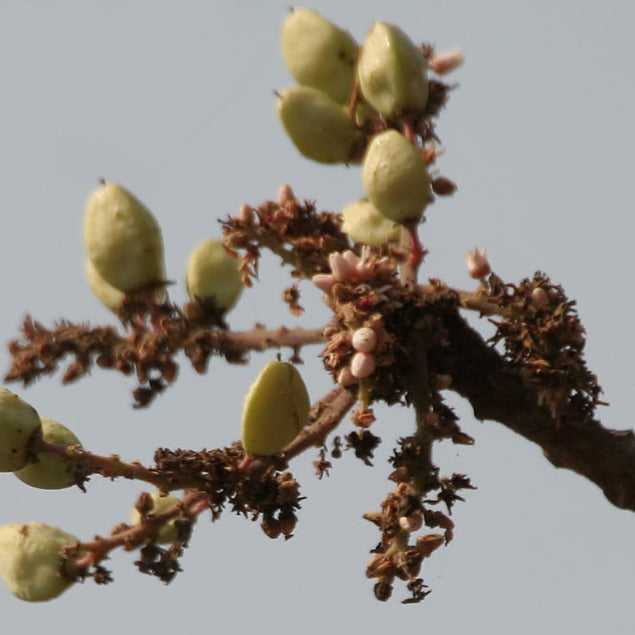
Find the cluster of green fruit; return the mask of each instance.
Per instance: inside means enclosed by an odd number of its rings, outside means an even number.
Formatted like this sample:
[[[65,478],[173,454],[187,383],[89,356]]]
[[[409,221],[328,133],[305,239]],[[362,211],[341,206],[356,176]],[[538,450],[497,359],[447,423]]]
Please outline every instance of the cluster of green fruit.
[[[11,472],[24,483],[33,487],[49,490],[67,488],[76,482],[74,465],[66,461],[58,454],[41,449],[54,446],[81,446],[79,439],[67,427],[56,421],[40,417],[33,407],[5,388],[0,388],[0,472]],[[62,550],[77,543],[77,538],[57,528],[35,521],[27,523],[13,523],[0,526],[0,575],[11,592],[19,598],[28,601],[44,601],[57,597],[72,584],[72,580],[61,573]],[[178,503],[179,498],[153,493],[152,497],[153,505],[152,513],[157,514]],[[172,521],[160,528],[156,540],[161,543],[170,543],[176,539],[176,528]],[[139,522],[140,514],[134,509],[130,518],[133,524]]]
[[[119,312],[126,295],[140,299],[160,301],[164,295],[165,275],[163,244],[160,228],[155,218],[143,203],[123,187],[114,183],[103,183],[90,195],[86,208],[83,231],[85,248],[87,256],[87,274],[90,287],[101,302],[114,312]],[[213,299],[218,308],[228,310],[235,305],[243,289],[242,277],[238,269],[237,259],[231,256],[224,247],[220,239],[208,239],[199,244],[190,255],[187,263],[186,284],[189,297],[193,302]]]
[[[356,241],[372,245],[381,244],[395,237],[395,224],[419,219],[432,198],[427,165],[420,148],[397,129],[401,118],[417,119],[424,115],[428,97],[427,60],[422,51],[398,27],[382,22],[375,22],[360,48],[351,35],[312,10],[301,8],[293,11],[283,23],[281,40],[284,60],[289,72],[299,84],[278,93],[277,111],[286,132],[302,155],[320,163],[362,163],[362,179],[366,197],[347,205],[343,211],[344,230]]]

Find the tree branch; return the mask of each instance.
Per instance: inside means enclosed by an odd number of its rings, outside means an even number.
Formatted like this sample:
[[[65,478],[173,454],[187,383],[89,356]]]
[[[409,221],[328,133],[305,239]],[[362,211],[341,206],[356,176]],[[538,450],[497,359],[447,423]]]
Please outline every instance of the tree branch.
[[[538,405],[538,392],[524,383],[517,368],[505,360],[474,331],[457,312],[444,315],[444,323],[449,332],[448,347],[443,349],[443,358],[436,359],[452,377],[451,389],[470,401],[477,419],[482,420],[488,419],[497,421],[541,447],[546,457],[554,466],[571,470],[597,484],[610,502],[619,508],[635,511],[635,434],[630,430],[616,430],[604,428],[599,421],[591,418],[574,423],[557,424],[546,407]]]

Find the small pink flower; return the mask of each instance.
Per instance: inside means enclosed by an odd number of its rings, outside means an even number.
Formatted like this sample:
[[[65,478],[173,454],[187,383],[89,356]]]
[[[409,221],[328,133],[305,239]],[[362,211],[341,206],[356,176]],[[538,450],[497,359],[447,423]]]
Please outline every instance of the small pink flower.
[[[280,206],[287,202],[295,200],[295,195],[291,187],[287,184],[284,184],[279,187],[278,191],[277,202]]]
[[[335,282],[334,276],[330,274],[317,274],[312,277],[312,283],[324,292],[330,294],[333,286]]]
[[[355,266],[351,263],[350,259],[345,257],[342,253],[334,252],[329,255],[329,263],[333,277],[338,282],[343,282],[352,280],[354,278],[355,270]]]

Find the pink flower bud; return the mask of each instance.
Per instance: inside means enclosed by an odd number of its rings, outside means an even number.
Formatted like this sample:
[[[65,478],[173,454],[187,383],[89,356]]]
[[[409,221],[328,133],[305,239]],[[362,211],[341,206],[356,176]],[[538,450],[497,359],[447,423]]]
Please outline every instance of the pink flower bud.
[[[278,192],[277,201],[280,206],[290,201],[295,200],[295,195],[291,187],[287,184],[284,184],[279,187]]]
[[[348,259],[342,254],[338,252],[329,253],[329,264],[335,281],[340,282],[349,281],[354,277],[355,271],[355,266],[351,264],[350,259]]]
[[[317,274],[312,277],[312,283],[317,287],[329,295],[335,282],[334,276],[330,274]]]
[[[351,360],[350,369],[353,376],[359,379],[365,378],[372,374],[376,368],[376,358],[370,353],[357,352]]]
[[[475,279],[482,279],[491,272],[490,266],[485,249],[478,248],[468,251],[465,255],[465,260],[469,275]]]
[[[248,226],[252,225],[254,221],[254,211],[252,207],[245,203],[240,206],[238,213],[238,219],[243,223]]]
[[[450,72],[463,64],[464,60],[464,56],[459,48],[455,48],[444,52],[432,55],[428,62],[430,68],[437,74],[442,75]]]
[[[353,333],[352,340],[352,346],[356,351],[364,353],[369,353],[373,351],[377,343],[377,336],[374,330],[368,327],[363,327],[358,329]]]

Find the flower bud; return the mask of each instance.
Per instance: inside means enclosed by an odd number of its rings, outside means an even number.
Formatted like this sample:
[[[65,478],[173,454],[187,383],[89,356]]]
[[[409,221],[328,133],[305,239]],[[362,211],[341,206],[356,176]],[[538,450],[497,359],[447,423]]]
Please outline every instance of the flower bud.
[[[363,185],[367,195],[371,202],[383,216],[395,222],[402,222],[409,219],[418,219],[431,199],[429,176],[426,165],[417,148],[406,140],[405,136],[394,130],[388,130],[375,136],[369,145],[363,162],[362,175]]]
[[[38,461],[30,464],[14,472],[15,476],[28,485],[43,489],[61,489],[73,485],[75,481],[75,466],[65,462],[61,457],[49,452],[42,452],[37,455]],[[42,437],[44,441],[51,444],[72,445],[81,445],[80,441],[68,428],[54,420],[43,418],[41,422],[42,428]]]
[[[0,574],[11,593],[22,600],[35,602],[53,599],[66,590],[73,582],[69,579],[64,578],[60,570],[62,562],[62,549],[77,542],[77,538],[57,528],[46,525],[40,522],[32,521],[26,524],[9,524],[0,526]]]
[[[491,268],[487,256],[486,250],[476,247],[476,248],[465,253],[465,260],[467,269],[470,276],[475,279],[482,279],[491,273]]]
[[[371,353],[356,352],[351,361],[350,367],[352,375],[357,378],[360,379],[366,378],[374,372],[376,368],[376,360],[373,354]]]
[[[428,96],[428,86],[426,76],[427,62],[421,51],[398,27],[382,22],[375,22],[362,46],[357,69],[358,78],[362,95],[377,111],[386,117],[392,117],[400,112],[410,110],[421,110],[425,107]]]
[[[379,245],[385,243],[389,240],[399,238],[400,227],[384,216],[366,199],[360,199],[347,205],[342,211],[342,229],[352,240],[370,245]]]
[[[302,155],[317,162],[324,163],[347,163],[353,161],[355,151],[361,136],[342,107],[325,94],[311,87],[296,86],[280,92],[277,104],[277,112],[288,135]]]
[[[156,220],[144,204],[124,188],[114,183],[104,183],[93,192],[87,202],[83,228],[84,244],[87,255],[101,277],[112,286],[124,292],[131,292],[163,281],[165,277],[163,255],[163,245],[160,228]]]
[[[280,452],[308,423],[310,404],[308,392],[300,374],[292,364],[275,360],[266,365],[250,388],[246,396],[243,409],[241,434],[243,447],[248,454],[266,456]]]
[[[160,492],[153,492],[150,494],[153,504],[151,515],[157,515],[166,511],[180,502],[180,499],[172,495],[168,495],[162,496]],[[157,534],[157,542],[161,544],[170,544],[176,541],[178,537],[178,530],[174,523],[174,518],[160,528]],[[134,507],[131,513],[131,523],[135,524],[139,523],[141,516],[140,512]]]
[[[325,93],[337,102],[342,103],[347,101],[352,90],[354,70],[357,53],[357,45],[352,36],[311,9],[299,8],[292,11],[283,22],[281,34],[282,51],[285,64],[290,73],[298,83],[315,88]]]
[[[0,388],[0,470],[5,472],[19,470],[28,464],[32,457],[31,447],[34,440],[40,437],[42,431],[40,419],[35,409],[12,392],[4,388]]]
[[[217,306],[224,309],[229,309],[234,306],[243,290],[242,276],[239,270],[238,259],[228,253],[220,239],[210,239],[202,242],[190,254],[187,266],[186,280],[187,290],[192,301],[208,299],[213,297]]]
[[[352,346],[356,351],[364,353],[369,353],[373,351],[377,344],[377,336],[374,330],[368,327],[361,327],[354,332],[352,336]]]

